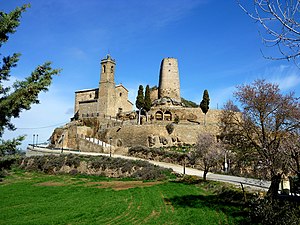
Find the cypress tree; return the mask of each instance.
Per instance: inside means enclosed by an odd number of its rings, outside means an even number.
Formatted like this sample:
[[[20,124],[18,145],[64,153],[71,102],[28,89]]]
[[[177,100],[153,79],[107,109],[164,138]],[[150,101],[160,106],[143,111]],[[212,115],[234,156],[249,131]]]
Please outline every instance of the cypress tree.
[[[144,98],[144,94],[143,87],[141,84],[139,87],[138,94],[136,100],[136,106],[139,110],[138,121],[139,126],[141,122],[140,118],[141,116],[141,111],[145,104]]]
[[[136,106],[140,111],[144,106],[144,95],[143,86],[141,85],[139,85],[138,94],[136,100]]]
[[[151,107],[150,91],[150,89],[149,85],[147,85],[145,91],[144,106],[144,108],[146,112],[150,111]]]
[[[207,90],[204,90],[203,97],[203,98],[200,104],[200,107],[203,113],[206,114],[208,112],[209,108],[209,101],[210,103],[209,95]]]

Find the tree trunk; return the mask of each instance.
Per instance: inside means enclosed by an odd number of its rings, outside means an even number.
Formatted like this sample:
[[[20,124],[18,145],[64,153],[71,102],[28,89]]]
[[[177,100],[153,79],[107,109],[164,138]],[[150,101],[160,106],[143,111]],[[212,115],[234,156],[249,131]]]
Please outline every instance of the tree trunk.
[[[280,181],[281,183],[281,178],[282,174],[278,173],[277,175],[273,175],[271,179],[271,184],[267,193],[267,196],[271,198],[272,199],[276,198],[278,194],[279,187]]]
[[[139,109],[138,120],[138,125],[140,125],[141,119],[141,109]]]
[[[205,180],[206,181],[208,170],[205,169],[203,175],[203,180]]]

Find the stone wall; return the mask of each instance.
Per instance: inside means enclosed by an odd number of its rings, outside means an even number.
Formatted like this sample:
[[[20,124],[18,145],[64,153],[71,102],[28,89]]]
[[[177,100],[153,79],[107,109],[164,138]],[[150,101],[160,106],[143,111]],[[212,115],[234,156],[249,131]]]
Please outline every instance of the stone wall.
[[[102,146],[94,143],[85,139],[79,138],[77,140],[78,145],[78,149],[83,152],[92,152],[103,153],[103,152],[107,153]]]
[[[191,123],[200,124],[204,125],[204,123],[207,124],[205,125],[210,124],[210,125],[219,123],[219,118],[221,111],[222,110],[209,110],[206,115],[202,112],[201,108],[190,108],[166,106],[161,106],[163,107],[153,107],[149,113],[150,117],[153,120],[152,123],[159,123],[161,120],[157,118],[160,118],[162,114],[162,120],[162,121],[167,120],[171,117],[171,121],[174,121],[175,117],[179,118],[180,123],[186,123],[190,124]]]
[[[198,134],[205,132],[211,133],[217,135],[218,133],[218,125],[205,125],[207,126],[196,124],[174,124],[174,128],[173,133],[169,134],[166,128],[167,123],[164,124],[157,124],[135,125],[130,126],[116,127],[108,129],[103,137],[105,139],[112,138],[112,145],[117,146],[130,147],[140,145],[149,147],[176,146],[180,146],[188,144],[193,144],[196,142]]]
[[[79,105],[79,118],[90,117],[97,117],[99,114],[97,109],[98,103],[98,101],[96,100],[91,100],[93,101],[80,102]]]
[[[80,108],[79,104],[84,102],[94,101],[98,99],[98,89],[91,89],[87,90],[77,91],[75,93],[75,101],[74,114],[78,112]],[[95,108],[95,112],[97,111]],[[81,106],[82,108],[82,103]]]
[[[115,91],[116,91],[116,95],[115,102],[116,100],[115,107],[116,113],[121,111],[122,112],[131,112],[133,109],[133,104],[129,101],[128,100],[128,90],[122,85],[117,85]]]
[[[85,126],[84,119],[81,121],[74,121],[70,123],[63,128],[52,135],[52,136],[56,141],[57,148],[62,146],[75,149],[79,149],[83,151],[89,151],[89,147],[93,151],[103,152],[103,149],[99,149],[89,144],[85,148],[85,141],[80,143],[78,142],[78,138],[84,139],[86,137],[96,138],[109,144],[112,137],[112,143],[111,143],[115,150],[125,148],[140,145],[149,147],[176,146],[180,146],[188,144],[193,144],[196,142],[198,134],[205,132],[217,135],[219,134],[219,127],[218,127],[221,110],[209,110],[205,117],[200,108],[195,108],[171,107],[169,108],[155,108],[149,113],[152,115],[158,110],[162,111],[163,113],[170,112],[172,116],[171,120],[157,120],[153,119],[146,122],[145,116],[142,125],[136,125],[136,120],[133,120],[133,123],[125,123],[125,121],[121,122],[107,118],[102,118],[98,121],[96,118]],[[166,126],[172,124],[173,128],[173,132],[168,133]],[[175,116],[179,116],[179,123],[175,125],[174,120]],[[62,134],[64,134],[64,142],[58,142]]]
[[[179,102],[181,102],[180,91],[180,84],[179,77],[178,64],[177,59],[173,58],[166,58],[162,60],[160,71],[159,81],[158,98],[168,97],[174,99]]]
[[[158,88],[150,90],[150,96],[151,102],[156,101],[154,100],[158,99]]]

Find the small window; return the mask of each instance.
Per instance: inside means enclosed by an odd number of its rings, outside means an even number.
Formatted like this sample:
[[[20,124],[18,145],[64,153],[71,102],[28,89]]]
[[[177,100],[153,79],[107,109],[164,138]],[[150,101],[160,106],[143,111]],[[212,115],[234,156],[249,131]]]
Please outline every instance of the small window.
[[[171,63],[168,64],[171,65]]]
[[[88,95],[91,97],[89,98],[92,98],[92,94]]]
[[[120,98],[122,95],[121,91],[119,94]]]
[[[103,73],[107,72],[106,71],[106,67],[107,66],[103,65]]]

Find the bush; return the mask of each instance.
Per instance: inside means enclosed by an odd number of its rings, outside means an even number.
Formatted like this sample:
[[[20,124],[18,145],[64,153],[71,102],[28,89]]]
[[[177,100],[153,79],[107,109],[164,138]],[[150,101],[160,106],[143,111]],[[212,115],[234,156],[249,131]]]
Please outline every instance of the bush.
[[[181,182],[187,184],[197,184],[203,181],[202,180],[202,179],[197,176],[187,175],[185,175],[185,177],[184,175],[180,181]]]
[[[29,170],[39,171],[47,173],[52,174],[58,173],[64,165],[74,168],[68,173],[73,175],[81,172],[77,169],[79,166],[81,161],[86,161],[88,169],[94,169],[94,173],[101,174],[105,174],[106,169],[117,171],[117,176],[120,171],[119,177],[127,177],[145,180],[160,180],[165,179],[171,177],[172,170],[159,167],[151,164],[145,161],[140,161],[130,160],[119,158],[114,158],[103,156],[89,156],[63,155],[55,156],[57,155],[50,155],[46,156],[38,156],[28,157],[24,159],[22,164],[22,168]],[[113,175],[109,174],[106,176],[116,176],[116,174]]]
[[[173,123],[170,123],[166,125],[166,127],[168,134],[172,134],[173,130],[174,132],[175,127]]]
[[[300,217],[299,219],[300,211],[300,206],[299,202],[291,202],[286,200],[274,199],[270,199],[266,198],[264,199],[258,199],[252,200],[250,207],[250,218],[252,223],[280,225],[300,224]]]
[[[137,146],[133,147],[128,150],[128,154],[129,156],[133,156],[140,157],[145,159],[156,160],[169,163],[173,163],[177,164],[182,162],[184,155],[184,154],[179,152],[173,151],[168,151],[163,149],[155,148],[149,148],[141,146]],[[188,162],[187,165],[189,164]]]

